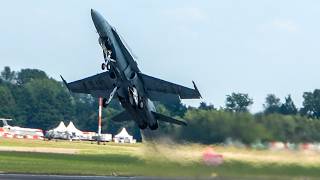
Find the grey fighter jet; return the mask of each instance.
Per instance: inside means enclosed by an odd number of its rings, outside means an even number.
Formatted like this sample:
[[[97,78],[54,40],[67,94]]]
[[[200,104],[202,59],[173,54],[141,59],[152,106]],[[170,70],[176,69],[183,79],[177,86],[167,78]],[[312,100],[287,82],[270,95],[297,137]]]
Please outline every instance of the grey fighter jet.
[[[154,105],[152,101],[157,101],[168,100],[176,98],[185,99],[195,99],[202,98],[194,82],[193,83],[194,89],[186,87],[162,80],[142,73],[139,69],[135,60],[135,58],[130,49],[114,27],[113,27],[96,11],[91,8],[91,16],[99,37],[98,41],[102,49],[104,60],[101,67],[105,72],[83,79],[69,83],[68,83],[61,77],[70,92],[90,94],[95,97],[103,97],[103,106],[106,107],[112,99],[117,98],[125,110],[111,118],[112,120],[117,122],[133,120],[137,123],[140,129],[144,129],[148,127],[152,130],[158,129],[158,121],[163,121],[180,125],[188,125],[183,121],[174,119],[161,114],[157,113]]]

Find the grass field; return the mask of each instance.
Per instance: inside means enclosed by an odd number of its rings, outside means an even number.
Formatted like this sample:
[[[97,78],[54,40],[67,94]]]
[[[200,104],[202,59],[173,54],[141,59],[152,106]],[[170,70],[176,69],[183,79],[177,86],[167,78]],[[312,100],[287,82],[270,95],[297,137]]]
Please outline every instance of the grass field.
[[[40,141],[9,139],[0,139],[0,148],[8,149],[0,152],[0,171],[7,173],[24,173],[57,174],[104,175],[137,176],[151,176],[174,177],[178,176],[187,177],[210,177],[214,176],[231,177],[246,179],[250,178],[255,179],[259,178],[274,179],[320,179],[320,154],[313,152],[268,151],[266,150],[259,151],[247,149],[242,149],[219,147],[213,147],[216,151],[224,155],[225,160],[223,164],[216,167],[204,165],[201,159],[202,153],[208,147],[203,145],[193,144],[178,145],[173,143],[165,143],[133,144],[133,145],[109,143],[105,145],[90,144],[89,142],[44,141]],[[19,152],[8,152],[8,150],[12,151],[20,151],[23,146],[32,151],[39,149],[57,153]],[[73,151],[66,151],[70,154],[61,154],[66,150],[71,150]]]

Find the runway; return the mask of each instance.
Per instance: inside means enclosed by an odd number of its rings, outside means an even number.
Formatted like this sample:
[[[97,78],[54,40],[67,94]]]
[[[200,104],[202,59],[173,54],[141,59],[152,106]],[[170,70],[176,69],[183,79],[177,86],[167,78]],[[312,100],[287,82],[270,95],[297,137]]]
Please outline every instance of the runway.
[[[149,178],[137,177],[127,177],[109,176],[88,176],[62,175],[42,175],[24,174],[0,174],[0,179],[3,180],[22,180],[20,179],[27,180],[114,180],[112,179],[118,180],[125,179],[136,180],[140,180],[147,179]]]
[[[88,176],[62,175],[42,175],[24,174],[0,174],[0,179],[3,180],[22,180],[20,179],[27,180],[114,180],[112,179],[119,180],[123,179],[138,180],[144,180],[149,179],[151,178],[143,177],[129,177],[109,176]],[[162,178],[154,178],[155,180],[158,179],[160,180]]]
[[[119,176],[85,176],[65,175],[43,175],[23,174],[0,174],[0,180],[19,180],[23,179],[24,180],[127,180],[125,179],[134,180],[170,180],[170,179],[174,180],[193,179],[213,179],[218,180],[223,179],[225,178],[217,178],[219,177],[211,178],[201,178],[193,177],[195,178],[177,177],[173,178],[163,177],[139,177],[131,176],[133,177],[127,176],[129,177]]]

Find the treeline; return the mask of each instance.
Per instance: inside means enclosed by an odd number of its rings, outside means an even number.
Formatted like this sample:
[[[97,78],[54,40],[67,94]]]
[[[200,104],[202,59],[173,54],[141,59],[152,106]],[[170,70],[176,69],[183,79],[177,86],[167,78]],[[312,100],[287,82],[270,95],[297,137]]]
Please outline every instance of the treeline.
[[[173,137],[178,141],[197,142],[208,144],[225,142],[229,140],[239,141],[248,144],[258,142],[263,142],[278,141],[295,143],[306,142],[320,142],[320,122],[319,118],[320,112],[320,90],[317,89],[312,92],[303,92],[303,107],[299,109],[295,105],[290,95],[284,98],[283,104],[273,93],[266,96],[263,112],[252,114],[248,112],[248,107],[254,103],[248,94],[238,93],[227,94],[225,107],[217,109],[212,105],[208,105],[202,102],[198,108],[189,107],[183,117],[188,123],[188,127],[176,127],[172,126],[165,129],[164,134],[170,134],[171,131]]]
[[[84,131],[97,131],[98,124],[98,99],[91,97],[90,95],[70,94],[62,82],[57,81],[53,78],[49,78],[45,72],[35,69],[23,69],[18,72],[13,72],[10,67],[6,67],[1,71],[0,82],[0,117],[7,118],[11,118],[14,120],[9,124],[26,127],[35,128],[39,128],[44,130],[48,130],[57,126],[61,120],[67,124],[72,120],[78,128]],[[103,114],[105,116],[103,120],[103,132],[116,133],[123,127],[127,128],[129,132],[135,136],[139,141],[141,138],[139,130],[134,123],[118,124],[110,123],[109,118],[122,110],[119,103],[115,101],[111,103],[108,109],[104,109]]]
[[[172,127],[165,132],[171,131],[173,137],[178,141],[195,142],[208,144],[225,142],[229,139],[247,144],[258,142],[264,142],[277,141],[297,143],[302,142],[320,142],[320,121],[317,119],[310,119],[305,116],[295,115],[267,114],[261,114],[253,115],[249,113],[237,113],[220,110],[207,110],[193,109],[186,112],[184,119],[188,121],[188,126],[184,127]]]
[[[310,142],[320,142],[320,89],[303,93],[303,105],[300,109],[296,107],[290,95],[284,98],[284,103],[273,94],[267,95],[264,106],[264,110],[260,113],[252,114],[247,109],[254,103],[248,94],[238,93],[227,94],[225,107],[217,109],[212,104],[200,103],[199,107],[187,107],[179,101],[175,102],[168,102],[156,103],[157,110],[162,113],[168,115],[178,118],[184,119],[188,122],[188,126],[182,127],[160,122],[159,133],[166,136],[170,136],[177,141],[184,141],[210,144],[215,143],[223,143],[228,139],[237,140],[247,144],[259,141]],[[13,72],[10,67],[6,67],[1,71],[0,82],[0,117],[13,118],[14,120],[11,124],[27,127],[38,128],[46,130],[57,126],[60,121],[68,122],[73,121],[79,129],[87,131],[97,131],[98,100],[88,95],[70,94],[65,86],[60,82],[51,78],[43,71],[35,69],[23,69],[18,72]],[[140,141],[141,137],[139,129],[134,122],[114,123],[109,118],[123,110],[117,101],[112,101],[111,105],[106,109],[104,109],[103,132],[116,134],[123,126]]]

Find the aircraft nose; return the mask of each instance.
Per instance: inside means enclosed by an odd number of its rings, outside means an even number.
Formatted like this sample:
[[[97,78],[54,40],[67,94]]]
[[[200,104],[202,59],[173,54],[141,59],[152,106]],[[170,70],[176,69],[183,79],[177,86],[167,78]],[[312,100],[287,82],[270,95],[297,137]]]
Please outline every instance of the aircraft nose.
[[[102,16],[103,15],[99,14],[96,10],[92,9],[91,10],[91,16],[94,24],[97,30],[97,31],[101,36],[108,30],[110,26]]]
[[[91,9],[91,16],[93,20],[97,15],[97,11],[96,11],[93,9]]]
[[[91,13],[92,21],[93,21],[95,26],[97,29],[98,31],[98,28],[101,24],[102,23],[101,19],[100,15],[101,16],[98,12],[93,9],[91,9]]]

